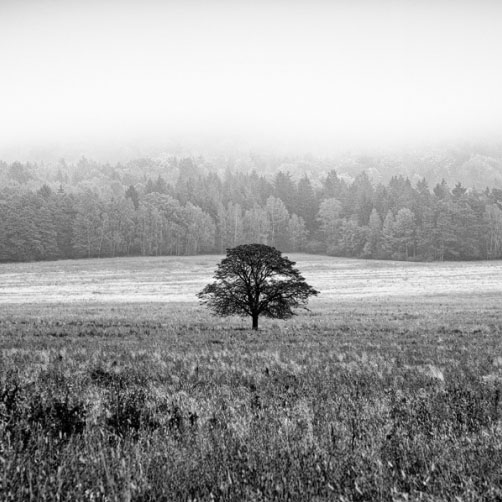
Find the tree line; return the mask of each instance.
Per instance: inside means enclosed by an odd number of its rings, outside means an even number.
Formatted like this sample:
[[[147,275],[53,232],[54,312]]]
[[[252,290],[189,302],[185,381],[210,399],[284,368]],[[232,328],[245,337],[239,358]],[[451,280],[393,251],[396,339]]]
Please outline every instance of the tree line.
[[[288,252],[300,251],[338,256],[406,260],[458,260],[493,259],[502,257],[502,189],[487,189],[483,191],[468,190],[459,183],[451,189],[444,181],[431,188],[424,179],[413,185],[410,180],[401,176],[394,177],[387,183],[374,186],[365,172],[358,175],[352,183],[347,183],[332,170],[314,184],[307,175],[295,180],[288,172],[280,171],[271,178],[255,173],[227,172],[222,176],[212,172],[205,173],[195,170],[191,173],[180,173],[176,181],[168,182],[160,176],[135,185],[124,185],[120,179],[112,179],[113,190],[76,190],[71,186],[45,184],[41,188],[29,190],[20,186],[4,188],[0,193],[0,261],[21,261],[126,256],[191,255],[205,253],[223,253],[225,249],[248,243],[266,244]]]

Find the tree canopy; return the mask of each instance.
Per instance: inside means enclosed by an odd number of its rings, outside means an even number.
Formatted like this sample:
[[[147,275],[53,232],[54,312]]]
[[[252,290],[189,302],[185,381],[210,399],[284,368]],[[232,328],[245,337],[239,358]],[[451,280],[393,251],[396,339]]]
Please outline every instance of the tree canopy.
[[[208,306],[215,314],[223,316],[238,315],[252,317],[252,329],[258,329],[258,320],[260,315],[271,318],[286,319],[294,315],[293,308],[306,308],[309,297],[317,295],[319,292],[306,283],[305,279],[295,267],[295,263],[283,256],[279,250],[263,244],[245,244],[227,250],[227,255],[219,264],[214,276],[216,281],[206,286],[198,295],[204,305]]]

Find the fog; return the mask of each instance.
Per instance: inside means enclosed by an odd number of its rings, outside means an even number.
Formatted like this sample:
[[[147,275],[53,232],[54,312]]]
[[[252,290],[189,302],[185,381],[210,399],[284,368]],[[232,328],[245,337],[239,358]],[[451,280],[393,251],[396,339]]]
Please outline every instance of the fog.
[[[320,1],[143,1],[2,0],[0,4],[0,111],[0,159],[51,146],[80,148],[91,156],[93,147],[149,147],[202,140],[212,143],[327,151],[351,147],[400,146],[421,142],[495,137],[502,124],[502,71],[500,65],[502,46],[502,3],[494,1]]]

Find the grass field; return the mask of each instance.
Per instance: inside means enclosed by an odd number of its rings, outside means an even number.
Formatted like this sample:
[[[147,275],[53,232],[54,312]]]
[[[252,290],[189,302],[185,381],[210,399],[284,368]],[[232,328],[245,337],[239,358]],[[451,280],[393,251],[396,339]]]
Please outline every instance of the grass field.
[[[403,264],[292,255],[309,282],[322,292],[308,311],[289,321],[262,320],[260,332],[252,332],[249,319],[215,318],[198,306],[193,295],[209,280],[219,257],[121,259],[0,265],[0,500],[462,500],[502,500],[502,309],[502,263]]]

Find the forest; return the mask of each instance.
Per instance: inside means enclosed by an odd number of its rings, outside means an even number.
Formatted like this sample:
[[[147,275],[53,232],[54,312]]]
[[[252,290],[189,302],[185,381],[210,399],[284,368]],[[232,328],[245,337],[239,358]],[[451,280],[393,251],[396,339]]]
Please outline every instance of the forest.
[[[336,256],[400,260],[463,260],[496,259],[502,257],[502,190],[498,188],[474,189],[465,187],[459,182],[451,186],[445,180],[430,187],[427,179],[412,180],[399,174],[384,182],[376,182],[364,170],[349,180],[331,168],[320,174],[290,172],[286,170],[265,173],[258,170],[217,169],[197,158],[173,157],[160,167],[147,159],[130,166],[112,166],[82,159],[77,164],[69,165],[62,160],[54,169],[30,164],[0,162],[0,261],[24,261],[126,256],[192,255],[224,252],[226,248],[253,242],[267,244],[287,252],[321,253]]]

